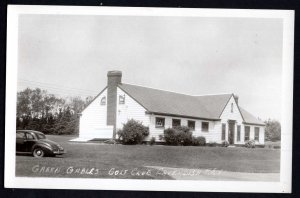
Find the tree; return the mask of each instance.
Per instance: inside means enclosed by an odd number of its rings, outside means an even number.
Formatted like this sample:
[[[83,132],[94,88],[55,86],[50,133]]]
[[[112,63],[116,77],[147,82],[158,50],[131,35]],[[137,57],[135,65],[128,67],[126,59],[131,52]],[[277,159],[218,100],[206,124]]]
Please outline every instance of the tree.
[[[72,97],[70,101],[70,104],[69,104],[71,108],[74,112],[76,114],[81,112],[85,107],[87,102],[83,101],[80,97]],[[88,102],[90,101],[88,100],[87,100]]]
[[[20,118],[28,116],[31,116],[31,102],[30,97],[31,99],[32,90],[28,88],[23,91],[17,93],[17,117]]]
[[[84,100],[79,97],[71,97],[71,99],[65,98],[60,98],[52,94],[47,93],[47,91],[39,88],[33,89],[28,88],[24,90],[17,93],[17,108],[16,123],[17,129],[29,129],[41,131],[47,134],[78,134],[79,130],[79,118],[76,114],[81,112],[85,107],[92,99],[91,97],[88,97]]]
[[[47,91],[39,89],[39,88],[34,89],[30,89],[28,88],[23,91],[17,93],[17,117],[21,118],[24,117],[33,117],[31,118],[39,117],[37,118],[43,117],[47,117],[50,112],[53,113],[57,110],[59,106],[63,106],[65,102],[64,99],[58,98],[56,97],[52,94],[48,94]]]
[[[72,113],[71,109],[68,105],[66,108],[60,110],[59,116],[56,121],[54,125],[54,129],[57,134],[71,134],[75,133],[75,128],[76,122],[77,120],[73,117],[74,113]]]
[[[272,141],[276,141],[281,140],[281,127],[280,123],[276,120],[272,120],[270,119],[266,121],[265,122],[266,126],[265,127],[266,140]]]
[[[87,106],[93,99],[93,97],[89,96],[85,98],[85,106]]]

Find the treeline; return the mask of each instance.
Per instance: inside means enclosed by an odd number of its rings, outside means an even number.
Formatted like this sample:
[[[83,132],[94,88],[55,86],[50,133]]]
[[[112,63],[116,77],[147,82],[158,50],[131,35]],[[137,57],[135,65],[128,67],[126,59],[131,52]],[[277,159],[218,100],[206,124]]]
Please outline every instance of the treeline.
[[[41,90],[40,88],[32,89],[28,88],[24,90],[17,93],[17,106],[16,125],[17,129],[27,129],[40,131],[46,134],[79,134],[79,117],[78,115],[92,99],[92,97],[88,97],[84,100],[80,97],[73,97],[61,98],[49,93],[45,90]]]
[[[265,140],[270,141],[277,141],[281,140],[281,126],[280,122],[277,121],[277,120],[267,119],[269,120],[265,121]]]
[[[79,117],[78,115],[92,99],[92,97],[88,97],[83,100],[81,97],[73,97],[61,98],[49,93],[45,90],[41,90],[40,88],[32,89],[28,88],[24,90],[17,93],[17,106],[16,125],[17,129],[28,129],[40,131],[44,132],[46,134],[79,134]],[[266,126],[265,130],[266,134],[265,139],[269,141],[277,141],[281,139],[281,127],[279,121],[268,119],[270,120],[265,121]]]

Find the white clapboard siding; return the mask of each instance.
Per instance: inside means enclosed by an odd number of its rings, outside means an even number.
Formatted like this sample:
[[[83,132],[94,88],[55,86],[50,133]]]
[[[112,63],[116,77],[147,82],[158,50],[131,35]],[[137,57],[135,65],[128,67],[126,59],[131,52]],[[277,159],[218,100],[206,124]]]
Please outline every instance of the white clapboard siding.
[[[225,139],[228,140],[228,120],[235,120],[236,122],[235,126],[234,143],[237,144],[245,144],[245,126],[249,126],[250,128],[250,140],[253,139],[254,139],[254,127],[260,127],[260,132],[259,141],[255,143],[260,144],[264,144],[264,128],[263,126],[249,125],[244,125],[243,122],[244,121],[242,116],[239,110],[235,100],[233,96],[232,96],[224,109],[220,117],[221,119],[221,123],[225,123],[226,125],[226,133]],[[237,141],[237,125],[240,125],[241,127],[240,141]],[[220,130],[219,128],[220,134],[220,138],[221,136],[222,129],[220,124]],[[231,104],[233,104],[233,112],[231,112]]]
[[[243,140],[244,135],[243,119],[241,114],[239,110],[236,102],[233,96],[232,95],[225,107],[220,117],[221,119],[221,124],[219,130],[220,134],[219,135],[221,138],[222,130],[222,124],[226,124],[226,127],[225,140],[228,140],[228,133],[229,127],[228,120],[236,120],[234,132],[235,130],[234,139],[234,143],[237,144],[242,144],[244,143]],[[237,140],[237,125],[240,125],[241,127],[241,135],[240,133],[241,138],[239,142]],[[231,106],[233,103],[233,113],[231,110]]]
[[[112,138],[113,134],[113,126],[108,126],[106,125],[107,113],[107,89],[105,89],[99,96],[94,99],[86,109],[84,109],[80,118],[80,128],[79,137],[90,138],[92,137],[97,138],[102,138],[106,139],[108,138]],[[106,97],[106,101],[105,105],[101,105],[100,102],[103,97]]]
[[[260,126],[259,137],[259,142],[257,143],[261,144],[265,144],[265,126]]]
[[[218,138],[217,134],[220,133],[214,129],[216,129],[215,125],[219,125],[219,121],[210,121],[194,119],[187,118],[181,117],[176,117],[157,115],[151,115],[150,120],[151,124],[150,125],[150,134],[148,138],[155,137],[156,141],[160,141],[159,138],[160,135],[164,135],[164,129],[171,128],[172,128],[172,119],[180,119],[181,121],[181,125],[183,126],[187,126],[188,120],[195,121],[195,129],[196,130],[192,131],[194,137],[202,136],[205,137],[207,142],[215,142],[220,143],[221,141],[221,137]],[[157,128],[155,124],[156,117],[165,118],[165,127],[163,128]],[[206,131],[202,131],[202,122],[209,122],[209,129],[206,133]]]
[[[141,122],[145,126],[149,126],[150,122],[150,119],[148,114],[146,114],[146,109],[142,106],[135,100],[123,91],[122,89],[118,88],[117,91],[117,117],[116,115],[117,119],[116,126],[117,130],[123,128],[123,124],[125,124],[129,119],[133,119]],[[125,94],[125,103],[123,104],[119,104],[119,96],[124,96]]]
[[[219,143],[221,138],[216,134],[220,133],[214,129],[216,129],[216,125],[218,125],[218,122],[216,121],[198,120],[193,120],[196,121],[195,126],[195,130],[193,131],[193,135],[196,137],[202,136],[205,137],[207,143],[208,142],[214,142]],[[207,131],[202,131],[202,122],[208,122],[209,124],[209,130]],[[187,119],[190,120],[192,119]]]

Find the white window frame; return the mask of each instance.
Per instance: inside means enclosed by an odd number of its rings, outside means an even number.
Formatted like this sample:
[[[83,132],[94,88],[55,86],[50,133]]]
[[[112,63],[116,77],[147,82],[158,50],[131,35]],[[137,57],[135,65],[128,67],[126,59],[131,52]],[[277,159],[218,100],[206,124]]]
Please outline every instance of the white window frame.
[[[202,121],[201,124],[201,131],[204,132],[209,132],[209,122],[207,121]],[[207,129],[203,130],[203,124],[206,123],[207,123]]]
[[[251,129],[250,126],[245,126],[244,129],[245,134],[244,137],[244,141],[247,141],[251,140],[250,139],[250,133]],[[246,128],[249,128],[249,131],[248,136],[246,136],[246,131],[247,132]],[[246,140],[246,137],[247,137],[249,138]]]
[[[106,96],[103,96],[100,101],[100,105],[106,105]]]
[[[187,123],[188,129],[189,127],[191,131],[195,131],[196,125],[196,121],[192,120],[188,120]],[[189,125],[190,121],[191,122],[194,123],[194,127],[192,129]]]
[[[155,127],[158,128],[164,128],[165,126],[165,118],[161,117],[155,117]],[[158,125],[157,122],[158,124],[158,119],[164,120],[161,122],[162,123]]]
[[[119,104],[125,104],[125,94],[123,95],[119,95]]]
[[[255,141],[259,141],[260,131],[260,127],[254,127],[254,139]],[[258,129],[258,133],[256,137],[256,131],[257,133],[256,129]],[[256,138],[257,136],[257,140]]]
[[[181,119],[173,118],[172,121],[172,128],[175,126],[173,125],[175,120],[178,121],[179,121],[179,125],[177,126],[181,126]],[[175,127],[177,127],[176,125]]]
[[[240,142],[241,140],[241,125],[237,125],[237,142]]]

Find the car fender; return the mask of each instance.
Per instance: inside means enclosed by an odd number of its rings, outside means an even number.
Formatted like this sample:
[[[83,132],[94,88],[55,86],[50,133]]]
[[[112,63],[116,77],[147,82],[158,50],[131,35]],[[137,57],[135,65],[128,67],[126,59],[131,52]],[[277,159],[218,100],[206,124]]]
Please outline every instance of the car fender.
[[[44,143],[36,143],[38,144],[34,144],[31,150],[33,152],[34,149],[38,147],[43,148],[41,149],[45,149],[45,152],[52,153],[53,152],[53,148],[49,145]]]

